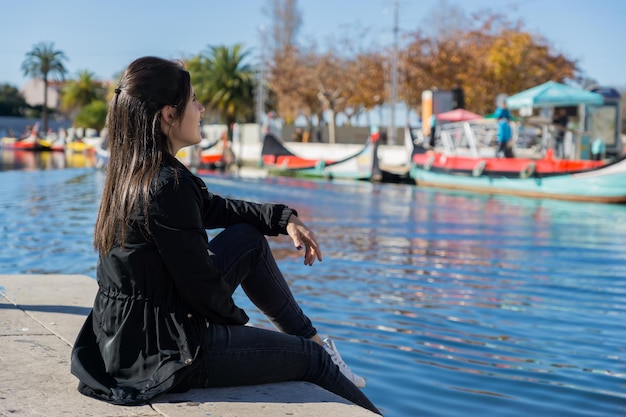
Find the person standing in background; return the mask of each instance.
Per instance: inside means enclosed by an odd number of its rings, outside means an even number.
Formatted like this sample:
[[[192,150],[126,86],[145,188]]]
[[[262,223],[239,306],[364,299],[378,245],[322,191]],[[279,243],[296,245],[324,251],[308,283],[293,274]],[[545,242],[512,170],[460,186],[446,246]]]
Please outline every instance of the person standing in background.
[[[596,160],[598,161],[604,159],[605,153],[605,146],[604,142],[602,138],[598,137],[592,143],[591,148],[592,160]]]
[[[302,128],[298,127],[294,130],[294,131],[292,135],[292,141],[297,142],[303,142],[303,132]]]
[[[437,117],[435,113],[433,113],[430,118],[430,131],[429,144],[431,148],[435,147],[436,136],[437,126]]]
[[[510,124],[508,118],[500,115],[498,119],[498,130],[497,132],[498,148],[496,152],[496,157],[504,157],[509,158],[513,157],[513,153],[509,143],[512,135]]]
[[[555,129],[555,158],[564,158],[564,141],[566,130],[567,132],[568,118],[567,113],[565,109],[561,108],[553,120],[553,122]]]
[[[496,119],[498,119],[502,117],[507,119],[510,120],[511,118],[511,114],[509,110],[505,101],[503,101],[501,105],[501,106],[496,109],[495,114]]]

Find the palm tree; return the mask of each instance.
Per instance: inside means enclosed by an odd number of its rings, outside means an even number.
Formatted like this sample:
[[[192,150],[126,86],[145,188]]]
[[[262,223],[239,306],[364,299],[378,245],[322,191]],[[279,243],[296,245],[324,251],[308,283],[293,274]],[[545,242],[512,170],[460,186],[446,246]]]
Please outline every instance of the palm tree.
[[[51,78],[56,79],[58,78],[63,79],[67,71],[63,63],[67,58],[63,51],[55,50],[54,43],[49,43],[41,42],[33,46],[32,50],[26,53],[26,57],[21,67],[25,76],[42,79],[44,84],[44,100],[42,116],[43,122],[43,130],[48,131],[48,109],[47,105],[49,80]]]
[[[69,80],[62,90],[61,106],[64,111],[78,110],[88,105],[96,100],[105,100],[106,92],[101,82],[95,79],[95,75],[87,69],[79,72],[77,80]]]
[[[248,51],[243,51],[242,44],[236,44],[230,49],[225,46],[210,46],[208,51],[190,60],[188,65],[196,90],[196,95],[199,101],[206,105],[208,109],[216,112],[222,121],[227,124],[228,139],[232,141],[233,129],[233,124],[238,121],[244,120],[252,114],[254,106],[254,73],[250,66],[244,62],[248,55]]]

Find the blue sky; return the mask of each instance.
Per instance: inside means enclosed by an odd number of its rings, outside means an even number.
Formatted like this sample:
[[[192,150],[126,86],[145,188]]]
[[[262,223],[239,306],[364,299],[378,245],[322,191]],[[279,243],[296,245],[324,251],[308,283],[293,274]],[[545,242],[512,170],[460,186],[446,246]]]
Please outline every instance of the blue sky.
[[[39,41],[54,42],[55,48],[64,51],[70,60],[66,63],[70,78],[82,70],[89,70],[99,78],[110,79],[135,58],[145,55],[156,55],[168,58],[188,57],[197,54],[211,45],[232,45],[239,43],[254,51],[261,50],[260,29],[271,25],[265,10],[270,0],[207,0],[203,1],[181,0],[167,2],[156,0],[109,0],[105,1],[83,0],[29,0],[4,2],[2,23],[0,27],[0,82],[21,87],[28,79],[23,77],[20,67],[26,53]],[[626,87],[626,48],[621,44],[626,37],[626,0],[526,0],[514,2],[493,0],[446,0],[447,5],[458,5],[468,12],[487,9],[508,14],[510,19],[521,19],[529,31],[543,35],[559,51],[577,61],[586,74],[605,86]],[[358,39],[362,47],[372,44],[390,46],[393,42],[393,0],[299,0],[298,5],[304,21],[298,39],[304,43],[314,40],[322,47],[328,43],[345,35],[356,35],[363,28],[370,28],[368,35]],[[399,0],[399,32],[426,28],[431,24],[433,11],[441,4],[441,0]]]

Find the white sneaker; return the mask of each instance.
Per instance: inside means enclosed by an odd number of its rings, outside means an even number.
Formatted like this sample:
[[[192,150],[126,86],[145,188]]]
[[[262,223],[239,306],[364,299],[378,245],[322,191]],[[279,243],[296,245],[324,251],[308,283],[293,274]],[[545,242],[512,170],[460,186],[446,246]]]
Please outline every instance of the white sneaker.
[[[341,373],[357,386],[359,388],[365,387],[366,383],[364,378],[353,373],[347,365],[342,359],[332,339],[327,338],[323,340],[324,344],[324,348],[331,357],[332,361],[340,368]]]

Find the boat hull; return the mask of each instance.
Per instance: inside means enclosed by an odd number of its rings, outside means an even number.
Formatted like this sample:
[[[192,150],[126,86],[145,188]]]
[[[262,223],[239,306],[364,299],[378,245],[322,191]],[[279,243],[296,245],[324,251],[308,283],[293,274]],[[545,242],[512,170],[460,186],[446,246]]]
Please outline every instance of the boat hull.
[[[34,140],[28,139],[20,140],[15,138],[7,137],[3,137],[0,142],[0,147],[3,149],[25,151],[31,151],[35,152],[40,151],[53,151],[58,150],[52,146],[48,141],[40,140],[41,139]]]
[[[435,164],[432,157],[424,162],[412,164],[411,177],[418,186],[436,187],[492,194],[502,194],[536,198],[546,198],[563,200],[610,203],[626,203],[626,159],[621,159],[609,164],[574,171],[554,170],[550,172],[541,172],[537,168],[542,161],[519,161],[521,169],[495,172],[486,170],[477,158],[472,171],[456,169],[450,164]],[[530,163],[536,164],[524,172],[524,167],[528,167]],[[423,157],[417,159],[424,161]]]
[[[269,174],[287,176],[338,179],[371,180],[374,161],[374,154],[379,137],[371,138],[363,148],[356,153],[337,160],[327,159],[314,159],[306,158],[296,155],[288,149],[273,135],[268,134],[264,139],[262,154],[262,166],[267,169]]]
[[[367,153],[363,153],[348,160],[337,163],[331,161],[328,166],[324,161],[318,161],[315,165],[303,168],[291,168],[283,169],[278,166],[268,167],[268,173],[275,175],[280,175],[300,177],[335,179],[369,180],[372,175],[372,170],[373,158]]]

